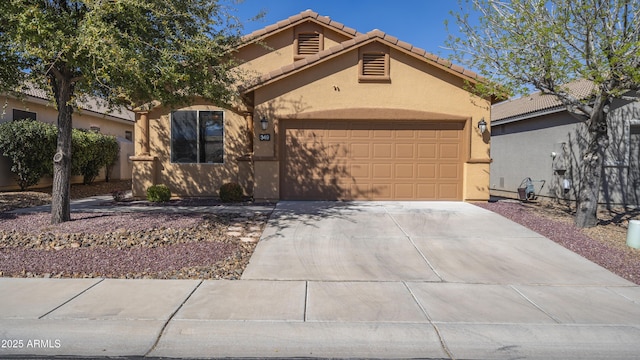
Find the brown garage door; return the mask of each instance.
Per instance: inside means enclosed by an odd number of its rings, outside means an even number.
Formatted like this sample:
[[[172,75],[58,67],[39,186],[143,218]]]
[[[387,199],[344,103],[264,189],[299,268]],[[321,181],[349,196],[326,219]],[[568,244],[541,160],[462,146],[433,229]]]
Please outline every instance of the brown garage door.
[[[356,199],[379,200],[462,200],[463,130],[464,122],[395,122],[391,123],[364,121],[287,120],[281,122],[281,128],[285,136],[281,138],[282,159],[281,172],[281,198],[293,200],[349,200]]]

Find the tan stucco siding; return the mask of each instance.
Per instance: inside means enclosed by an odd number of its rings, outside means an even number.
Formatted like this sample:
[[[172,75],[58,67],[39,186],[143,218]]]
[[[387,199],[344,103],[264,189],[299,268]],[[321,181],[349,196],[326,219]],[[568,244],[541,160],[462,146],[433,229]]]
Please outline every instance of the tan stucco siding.
[[[247,76],[259,77],[261,73],[262,75],[291,64],[295,61],[294,56],[295,51],[293,42],[296,34],[296,27],[291,27],[266,38],[257,43],[250,44],[239,49],[236,56],[241,64],[238,68],[245,72]],[[328,29],[324,29],[323,34],[323,48],[328,49],[341,43],[349,39],[348,37]]]
[[[125,137],[125,131],[133,131],[134,121],[120,120],[110,120],[104,115],[99,114],[86,110],[75,110],[72,119],[74,128],[90,129],[91,126],[99,126],[101,133],[122,137]],[[12,120],[12,110],[16,109],[33,112],[37,113],[37,120],[48,123],[57,123],[58,112],[53,104],[48,105],[42,100],[38,100],[38,103],[9,98],[3,98],[8,102],[4,112],[0,118],[0,122]]]
[[[220,186],[227,182],[237,182],[245,187],[245,193],[251,194],[252,180],[253,176],[250,169],[237,159],[249,153],[249,139],[247,135],[247,121],[244,116],[222,108],[211,105],[199,104],[174,110],[220,110],[224,112],[224,162],[212,164],[177,164],[171,162],[171,109],[164,108],[155,110],[149,114],[150,155],[156,158],[155,172],[152,177],[156,184],[166,184],[171,190],[173,195],[182,196],[217,196]],[[136,143],[136,152],[140,153],[140,144]]]
[[[258,43],[250,44],[241,48],[235,55],[242,64],[238,68],[249,72],[254,71],[258,74],[267,73],[272,70],[274,70],[292,63],[294,54],[292,44],[294,33],[292,28],[278,33]]]
[[[390,49],[390,82],[375,83],[358,81],[358,50],[355,49],[300,72],[258,88],[255,92],[256,118],[265,116],[275,122],[280,118],[290,118],[296,114],[321,111],[357,108],[381,108],[413,110],[443,114],[443,121],[447,121],[445,115],[468,118],[466,129],[469,161],[464,167],[463,200],[475,200],[488,199],[489,171],[489,142],[487,136],[482,136],[477,129],[476,124],[482,117],[489,123],[490,115],[490,105],[488,101],[472,95],[465,89],[463,81],[458,77],[394,49]],[[279,157],[278,141],[260,142],[255,140],[255,156]],[[275,137],[278,133],[277,122],[266,132]],[[263,186],[267,188],[277,188],[279,184],[275,183]],[[256,124],[256,134],[261,133]]]

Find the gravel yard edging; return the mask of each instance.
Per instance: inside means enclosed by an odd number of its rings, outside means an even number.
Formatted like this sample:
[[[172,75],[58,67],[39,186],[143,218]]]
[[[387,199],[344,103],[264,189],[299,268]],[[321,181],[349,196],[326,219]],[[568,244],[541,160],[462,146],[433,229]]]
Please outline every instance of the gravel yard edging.
[[[160,214],[154,213],[72,213],[72,221],[57,225],[49,225],[50,214],[46,213],[11,214],[0,212],[0,276],[15,277],[97,278],[212,279],[239,279],[248,263],[263,230],[270,213],[256,212],[252,213],[227,213],[205,214],[181,213]]]

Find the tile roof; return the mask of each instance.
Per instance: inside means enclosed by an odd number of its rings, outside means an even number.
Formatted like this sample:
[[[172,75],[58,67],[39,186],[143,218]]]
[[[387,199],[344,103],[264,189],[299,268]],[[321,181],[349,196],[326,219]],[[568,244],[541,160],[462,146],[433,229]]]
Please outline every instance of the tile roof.
[[[400,40],[377,29],[375,29],[367,33],[359,33],[353,38],[316,54],[312,55],[276,70],[262,76],[255,82],[246,88],[245,91],[249,91],[282,77],[298,71],[313,64],[324,60],[349,49],[357,47],[362,44],[372,41],[380,41],[414,56],[465,79],[473,81],[481,81],[482,79],[479,75],[474,72],[452,63],[448,60],[430,53],[422,49]]]
[[[123,120],[134,122],[135,120],[135,114],[123,107],[111,110],[95,98],[87,98],[86,100],[78,103],[79,108],[82,110],[95,112],[100,115],[106,115]],[[27,84],[20,88],[18,92],[32,97],[48,101],[50,98],[45,90],[31,84]]]
[[[508,100],[493,105],[491,111],[491,121],[501,121],[510,120],[516,118],[527,117],[527,115],[533,116],[538,112],[564,108],[562,102],[553,95],[537,92],[528,96],[524,96],[516,99]],[[581,79],[566,84],[568,91],[579,99],[586,99],[591,95],[595,85],[590,80]]]
[[[348,27],[341,23],[335,21],[326,16],[322,16],[315,12],[309,9],[273,24],[253,32],[243,37],[244,40],[248,43],[269,35],[291,26],[295,24],[310,20],[320,23],[352,37],[360,35],[362,34],[354,29]]]

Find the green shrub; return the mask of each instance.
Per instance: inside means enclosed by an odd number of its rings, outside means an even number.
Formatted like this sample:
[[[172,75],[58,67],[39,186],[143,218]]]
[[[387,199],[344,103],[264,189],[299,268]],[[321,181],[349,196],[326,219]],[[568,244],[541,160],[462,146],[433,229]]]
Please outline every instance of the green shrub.
[[[11,170],[17,177],[18,184],[22,190],[37,184],[43,175],[53,175],[53,157],[56,151],[57,135],[57,129],[55,125],[29,119],[4,122],[0,124],[0,154],[8,157],[11,162]],[[105,167],[107,179],[111,168],[119,157],[119,144],[114,136],[89,132],[85,130],[73,129],[72,136],[71,171],[73,175],[84,175],[84,184],[91,184],[99,174],[101,168]]]
[[[46,174],[51,174],[53,169],[52,160],[55,153],[56,146],[57,130],[54,125],[28,119],[10,121],[0,124],[0,154],[8,157],[11,162],[11,170],[17,177],[17,182],[22,190],[37,184],[42,176]]]
[[[75,175],[82,175],[84,184],[91,184],[99,174],[101,169],[105,168],[107,182],[109,175],[110,169],[117,160],[119,155],[119,144],[114,136],[74,129],[72,133],[73,144],[72,171]]]
[[[220,199],[224,202],[238,202],[242,200],[243,196],[243,189],[239,184],[231,182],[233,183],[226,183],[221,186],[219,192]]]
[[[150,186],[147,190],[147,200],[153,202],[166,202],[170,200],[171,196],[171,192],[168,186],[161,184]]]

